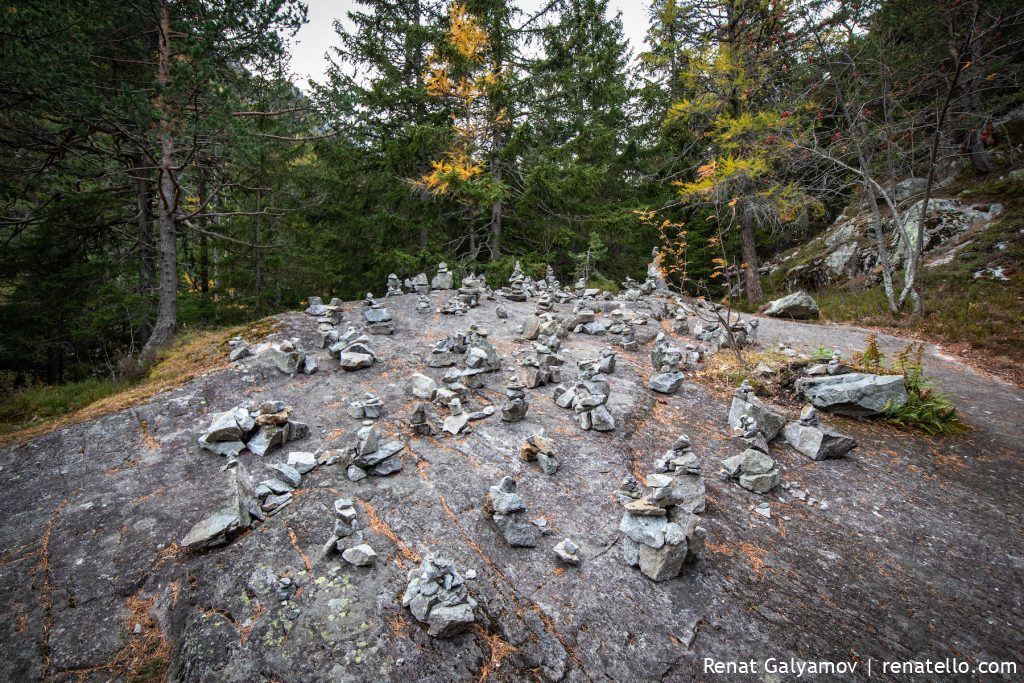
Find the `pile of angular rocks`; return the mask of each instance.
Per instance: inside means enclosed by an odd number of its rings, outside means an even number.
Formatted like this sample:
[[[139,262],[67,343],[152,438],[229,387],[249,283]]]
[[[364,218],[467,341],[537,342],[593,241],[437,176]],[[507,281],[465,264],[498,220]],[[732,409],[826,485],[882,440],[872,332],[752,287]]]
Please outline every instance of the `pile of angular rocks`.
[[[798,422],[790,422],[784,428],[784,438],[794,449],[811,459],[817,461],[828,459],[842,458],[850,451],[857,446],[857,442],[853,439],[826,429],[821,426],[819,419],[813,406],[808,405],[803,408]]]
[[[350,481],[358,481],[370,475],[379,476],[386,476],[402,470],[402,463],[398,453],[406,447],[403,443],[396,441],[381,443],[380,435],[372,421],[365,421],[356,434],[355,443],[349,446],[346,453],[346,459],[348,463],[346,474]]]
[[[362,420],[367,419],[377,419],[381,416],[383,406],[382,401],[371,393],[367,392],[362,399],[350,402],[348,408],[348,413],[351,417]]]
[[[525,392],[526,386],[521,382],[516,374],[512,374],[510,377],[506,386],[506,398],[501,407],[501,420],[508,422],[517,422],[525,419],[529,406]]]
[[[298,339],[283,341],[266,345],[258,352],[258,356],[263,362],[276,368],[285,374],[292,375],[301,372],[308,374],[316,373],[318,366],[315,357],[308,355],[298,344]]]
[[[527,462],[536,462],[545,474],[552,475],[556,474],[559,464],[555,447],[553,441],[539,433],[529,437],[520,447],[520,458]]]
[[[389,335],[393,333],[395,328],[393,320],[391,315],[387,308],[374,301],[372,295],[368,293],[366,296],[365,307],[363,310],[363,316],[366,322],[366,329],[370,334],[379,335]]]
[[[780,472],[775,460],[768,455],[767,438],[762,432],[757,421],[752,416],[743,416],[740,427],[734,428],[734,442],[747,446],[741,454],[730,457],[722,461],[723,468],[727,476],[738,480],[740,486],[754,493],[768,493],[780,483]]]
[[[678,370],[683,358],[683,351],[677,347],[671,345],[664,333],[659,333],[653,350],[650,355],[652,364],[657,372],[650,379],[648,385],[653,391],[665,394],[674,394],[681,386],[685,379],[684,374]]]
[[[182,539],[180,545],[189,550],[201,550],[225,544],[252,524],[253,519],[263,519],[258,500],[254,494],[251,480],[243,464],[235,459],[220,475],[220,479],[210,492],[206,500],[210,505],[210,511],[201,520],[194,524]]]
[[[634,477],[627,477],[620,486],[619,499],[624,502],[625,513],[620,523],[620,529],[623,533],[623,553],[627,564],[639,568],[644,575],[656,581],[663,581],[678,577],[685,563],[695,562],[704,546],[707,531],[699,525],[699,517],[694,513],[703,512],[705,506],[703,477],[699,460],[692,451],[688,437],[684,435],[676,440],[671,449],[659,459],[655,471],[646,477],[650,492],[646,494]]]
[[[576,423],[584,430],[611,431],[615,429],[615,420],[606,406],[610,391],[608,383],[603,375],[590,371],[584,371],[579,380],[569,387],[562,383],[555,387],[553,396],[556,404],[561,407],[574,409]]]
[[[769,442],[775,438],[782,429],[786,421],[784,416],[772,409],[755,396],[753,389],[747,380],[743,380],[739,387],[735,389],[728,417],[729,425],[735,429],[743,426],[739,418],[746,416],[753,418],[757,423],[766,440]]]
[[[585,359],[577,362],[578,368],[582,371],[591,371],[603,374],[613,374],[616,366],[616,354],[608,348],[601,351],[601,357],[596,359]]]
[[[462,577],[456,570],[452,562],[429,555],[418,567],[410,570],[407,576],[408,582],[402,601],[403,607],[407,607],[418,621],[429,625],[428,635],[436,637],[448,637],[466,630],[475,620],[474,609],[478,603],[469,595]]]
[[[302,476],[317,467],[319,463],[317,454],[306,452],[295,451],[290,453],[286,463],[274,463],[269,466],[272,474],[270,478],[261,482],[255,487],[254,492],[261,502],[261,511],[267,513],[274,513],[291,503],[294,490],[301,485]]]
[[[506,476],[495,486],[490,487],[484,501],[484,511],[490,515],[495,525],[510,547],[536,547],[538,540],[538,529],[527,519],[525,503],[517,492],[517,483],[512,477]]]
[[[345,561],[355,566],[363,567],[372,565],[376,561],[377,554],[371,546],[365,542],[353,500],[348,498],[337,498],[334,503],[334,511],[335,521],[332,536],[324,547],[324,554],[328,555],[335,552],[340,552]]]
[[[334,357],[338,358],[340,367],[347,371],[353,371],[370,367],[376,360],[376,356],[369,346],[369,337],[360,334],[354,327],[349,327],[345,333],[339,336],[337,340],[329,346],[328,351]]]
[[[303,438],[311,433],[307,424],[290,419],[290,409],[281,401],[270,400],[257,405],[251,400],[217,415],[206,431],[198,440],[200,447],[216,454],[235,458],[244,448],[261,457],[273,446],[282,446],[287,442]]]
[[[445,262],[441,262],[438,266],[438,270],[437,273],[431,281],[431,288],[435,290],[447,290],[453,288],[453,276]]]

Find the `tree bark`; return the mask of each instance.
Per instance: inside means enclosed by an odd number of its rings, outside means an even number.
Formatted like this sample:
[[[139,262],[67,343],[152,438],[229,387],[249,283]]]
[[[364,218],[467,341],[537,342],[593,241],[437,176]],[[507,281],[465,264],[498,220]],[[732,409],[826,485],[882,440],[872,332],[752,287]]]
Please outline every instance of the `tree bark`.
[[[170,343],[176,331],[177,297],[178,276],[177,271],[176,232],[176,193],[174,151],[169,108],[163,94],[158,96],[157,109],[160,113],[158,135],[161,151],[158,186],[158,211],[160,268],[158,313],[154,329],[142,352],[145,357],[151,357],[156,350]],[[170,82],[169,70],[170,58],[170,20],[168,4],[163,2],[161,8],[159,32],[157,80],[164,89]]]
[[[199,270],[200,290],[204,299],[208,296],[209,288],[209,253],[207,229],[208,223],[208,217],[204,211],[197,218],[201,230],[199,234],[200,265]],[[208,197],[208,169],[204,165],[200,169],[198,189],[200,203],[206,202]]]
[[[743,264],[745,275],[747,301],[752,304],[761,299],[763,293],[761,287],[758,262],[754,238],[753,218],[749,209],[745,207],[741,213],[741,229]]]

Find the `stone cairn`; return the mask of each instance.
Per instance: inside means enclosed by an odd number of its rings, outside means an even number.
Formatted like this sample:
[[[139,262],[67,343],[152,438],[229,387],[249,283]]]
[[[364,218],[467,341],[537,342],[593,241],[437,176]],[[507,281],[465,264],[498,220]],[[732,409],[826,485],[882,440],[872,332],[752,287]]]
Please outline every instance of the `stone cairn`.
[[[705,487],[699,459],[692,451],[689,438],[683,435],[676,440],[671,449],[657,461],[654,472],[646,477],[650,493],[645,495],[644,489],[633,476],[626,477],[620,485],[618,497],[625,507],[625,513],[620,523],[620,529],[623,533],[623,554],[628,565],[639,568],[644,575],[656,581],[663,581],[678,577],[685,564],[695,562],[704,546],[707,531],[699,525],[698,513],[703,512],[705,507]]]
[[[755,494],[766,494],[779,483],[780,475],[775,462],[768,454],[768,443],[778,430],[769,437],[761,423],[754,415],[762,410],[752,400],[756,400],[749,383],[744,380],[736,389],[732,404],[735,409],[735,422],[730,408],[730,421],[733,425],[733,442],[745,449],[742,453],[722,461],[722,466],[727,477],[739,480],[739,485]]]
[[[681,386],[685,378],[684,374],[678,370],[683,358],[683,351],[675,346],[671,345],[664,333],[659,333],[653,350],[650,355],[652,364],[657,372],[649,381],[649,387],[656,392],[666,394],[674,394]]]
[[[457,298],[468,308],[473,308],[479,305],[481,297],[485,296],[487,291],[485,282],[483,277],[471,273],[467,277],[462,280],[460,288],[457,291]]]
[[[525,503],[517,492],[517,483],[512,477],[506,476],[495,486],[491,486],[484,500],[484,511],[491,516],[493,522],[510,547],[536,547],[538,540],[538,529],[527,519]]]
[[[614,373],[617,358],[615,353],[609,349],[602,349],[600,358],[592,359],[585,359],[577,362],[578,369],[582,372],[592,371],[596,373],[609,375]]]
[[[592,371],[584,371],[578,381],[571,386],[560,384],[554,389],[554,399],[557,405],[564,408],[571,407],[574,411],[577,423],[583,430],[610,431],[615,430],[615,421],[606,406],[609,394],[609,386],[606,379]]]
[[[536,462],[545,474],[550,475],[556,474],[559,464],[555,447],[552,440],[539,433],[529,437],[520,447],[520,458],[527,462]]]
[[[337,341],[327,348],[330,354],[339,359],[340,367],[348,372],[370,367],[376,360],[376,355],[369,347],[369,338],[365,335],[361,335],[354,327],[349,327],[345,333],[339,336]]]
[[[296,440],[309,436],[310,430],[306,424],[290,419],[290,409],[281,401],[271,400],[257,405],[249,401],[217,415],[205,432],[198,440],[200,447],[213,453],[235,459],[244,448],[261,457],[272,447],[285,445],[289,440]]]
[[[416,568],[410,570],[407,576],[407,586],[402,599],[402,607],[408,607],[416,620],[429,626],[428,635],[436,637],[449,637],[464,631],[475,621],[474,609],[478,603],[469,595],[462,577],[456,570],[452,562],[430,555]]]
[[[561,381],[561,371],[560,366],[564,360],[556,353],[560,346],[560,341],[555,335],[545,338],[544,342],[534,342],[534,356],[527,356],[521,362],[520,377],[526,388],[532,388]]]
[[[767,442],[769,442],[775,438],[784,426],[786,420],[783,416],[758,399],[754,394],[753,389],[747,380],[743,380],[739,387],[734,390],[734,394],[729,413],[728,420],[731,427],[735,429],[743,426],[740,420],[742,416],[752,417],[757,423]]]
[[[431,312],[432,308],[429,298],[426,294],[419,294],[416,309],[417,313],[422,314],[427,314]]]
[[[406,279],[404,283],[405,288],[413,291],[418,294],[428,294],[430,290],[430,285],[426,273],[421,273],[410,279]]]
[[[508,422],[517,422],[525,419],[529,406],[525,392],[526,387],[519,379],[517,375],[512,373],[506,385],[506,399],[503,404],[500,412],[502,420]]]
[[[367,419],[377,419],[381,416],[383,404],[380,399],[372,394],[367,392],[362,399],[350,402],[348,408],[348,413],[351,417],[362,420]]]
[[[229,362],[235,362],[244,358],[251,356],[252,352],[245,340],[238,336],[236,336],[229,340],[228,344],[231,349],[229,353]]]
[[[623,300],[633,302],[638,301],[643,294],[642,285],[632,278],[627,276],[626,280],[621,283],[621,297]]]
[[[784,438],[793,448],[813,461],[841,458],[858,445],[854,439],[831,431],[821,427],[815,408],[809,404],[802,409],[799,421],[788,423],[784,428]]]
[[[340,552],[344,560],[352,565],[361,567],[370,566],[376,561],[377,554],[371,546],[365,542],[363,533],[354,504],[353,500],[349,498],[337,498],[334,503],[334,511],[335,521],[332,536],[324,546],[324,555],[329,555],[335,552]]]
[[[635,333],[632,325],[627,324],[624,329],[622,337],[619,343],[622,348],[626,351],[635,352],[639,350],[639,344],[635,337]]]
[[[438,265],[438,269],[437,273],[431,281],[431,288],[435,290],[447,290],[453,288],[453,277],[451,272],[449,272],[446,262],[442,262]]]
[[[427,403],[419,402],[416,407],[410,419],[410,425],[414,435],[429,437],[434,435],[437,431],[433,424],[429,421],[427,413]]]
[[[315,318],[318,326],[317,348],[326,348],[338,341],[339,335],[337,327],[343,320],[342,306],[340,300],[336,298],[332,299],[329,305],[323,305],[321,297],[311,296],[309,300],[310,305],[305,312]]]
[[[400,296],[404,294],[400,280],[396,274],[393,273],[388,275],[387,282],[387,291],[385,296],[388,297]]]
[[[391,335],[394,331],[394,324],[392,317],[387,308],[379,304],[374,301],[372,295],[368,293],[366,300],[367,307],[363,311],[363,315],[365,319],[367,330],[370,334],[379,335]]]
[[[661,271],[661,255],[658,247],[652,248],[652,261],[648,264],[646,279],[641,289],[645,293],[649,294],[655,291],[666,290],[666,283]]]
[[[521,264],[517,261],[509,280],[508,286],[501,291],[501,295],[508,300],[518,302],[526,302],[528,294],[524,288],[525,278],[521,268]]]
[[[260,501],[262,513],[275,514],[292,502],[294,490],[300,487],[302,476],[316,468],[320,463],[319,457],[325,455],[321,450],[316,453],[294,451],[288,454],[287,463],[277,463],[270,465],[271,477],[259,483],[254,490],[254,494]]]
[[[354,443],[348,446],[345,455],[345,460],[347,465],[346,474],[350,481],[358,481],[370,475],[379,476],[386,476],[402,470],[402,460],[397,454],[406,447],[402,442],[394,441],[380,444],[380,435],[372,421],[364,421],[355,436]]]

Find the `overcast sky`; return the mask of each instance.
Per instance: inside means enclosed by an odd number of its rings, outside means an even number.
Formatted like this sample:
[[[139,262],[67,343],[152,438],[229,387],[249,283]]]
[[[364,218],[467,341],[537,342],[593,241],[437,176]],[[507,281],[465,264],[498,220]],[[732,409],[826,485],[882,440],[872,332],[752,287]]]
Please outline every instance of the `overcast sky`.
[[[294,82],[303,87],[308,77],[318,81],[323,77],[326,67],[325,54],[335,43],[337,37],[333,29],[335,19],[344,19],[347,12],[357,4],[351,0],[307,0],[309,22],[300,29],[292,44],[291,72],[295,75]],[[609,0],[609,11],[612,15],[621,10],[624,32],[635,54],[643,49],[643,41],[647,26],[647,3],[640,0]],[[536,12],[548,0],[517,0],[518,6],[526,13]]]

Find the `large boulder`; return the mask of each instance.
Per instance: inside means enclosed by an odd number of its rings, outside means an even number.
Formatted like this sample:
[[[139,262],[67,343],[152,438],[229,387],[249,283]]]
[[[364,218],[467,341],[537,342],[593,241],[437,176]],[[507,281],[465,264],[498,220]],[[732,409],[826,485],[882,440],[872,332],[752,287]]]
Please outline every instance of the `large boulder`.
[[[749,393],[744,397],[738,395],[733,398],[730,408],[728,419],[730,426],[734,428],[740,428],[744,425],[741,418],[750,417],[756,420],[758,427],[766,440],[770,441],[776,437],[783,427],[786,421],[784,416],[774,410],[751,393]]]
[[[815,319],[819,317],[819,309],[815,300],[804,291],[798,291],[769,303],[764,312],[766,316],[799,319]]]
[[[863,373],[850,373],[834,376],[807,377],[796,380],[796,391],[818,408],[838,414],[857,417],[866,417],[878,415],[889,409],[897,408],[905,404],[908,398],[903,375],[878,375]]]

